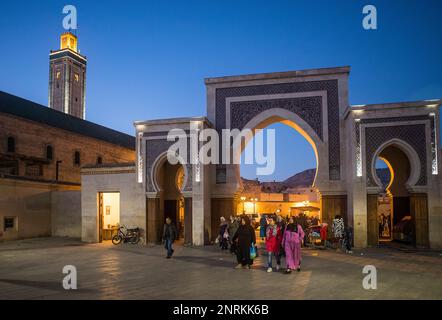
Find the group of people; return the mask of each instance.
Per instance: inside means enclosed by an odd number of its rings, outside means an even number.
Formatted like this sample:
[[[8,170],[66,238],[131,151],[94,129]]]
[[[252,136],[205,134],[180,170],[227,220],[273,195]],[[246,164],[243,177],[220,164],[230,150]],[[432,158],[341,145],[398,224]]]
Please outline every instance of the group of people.
[[[301,246],[305,237],[305,233],[301,224],[299,223],[298,218],[290,217],[285,221],[280,215],[270,215],[263,217],[264,221],[260,221],[260,237],[265,241],[265,245],[268,255],[267,268],[267,272],[273,272],[273,259],[276,263],[276,270],[279,271],[281,267],[281,257],[285,255],[286,269],[285,273],[291,273],[292,269],[300,271],[301,259]],[[217,239],[222,250],[228,250],[229,246],[232,254],[236,254],[238,265],[234,268],[242,268],[249,269],[253,262],[250,252],[256,249],[256,237],[254,224],[246,214],[238,217],[231,216],[229,224],[224,217],[220,218],[219,234]]]
[[[288,217],[284,219],[279,215],[262,215],[260,222],[260,238],[265,242],[265,246],[268,254],[267,267],[267,272],[273,272],[273,259],[276,263],[276,270],[279,271],[281,267],[281,257],[285,256],[286,267],[285,272],[290,274],[292,270],[300,271],[301,261],[301,247],[305,243],[307,238],[305,230],[310,225],[314,223],[319,225],[319,220],[307,219],[305,215],[300,215],[296,217]],[[223,217],[220,218],[219,233],[217,239],[222,250],[228,250],[230,246],[230,252],[236,255],[238,265],[234,268],[242,268],[249,269],[253,262],[253,258],[250,253],[257,251],[256,243],[255,224],[246,214],[241,216],[230,216],[230,223]],[[352,241],[352,228],[345,228],[344,221],[341,215],[336,215],[332,224],[332,231],[334,238],[339,240],[339,246],[345,248],[347,253],[351,253]],[[177,229],[170,218],[166,218],[166,222],[163,231],[163,238],[167,252],[167,258],[171,258],[174,252],[172,245],[178,234]]]
[[[317,216],[309,216],[304,213],[300,212],[296,217],[296,222],[301,226],[305,233],[304,234],[304,239],[303,243],[307,243],[308,241],[308,231],[310,227],[319,225],[320,221]],[[265,233],[261,230],[265,230],[265,229],[267,225],[267,220],[266,215],[262,215],[260,221],[261,232],[260,236],[264,241]],[[290,217],[288,215],[284,220],[281,215],[276,215],[279,224],[283,223],[282,224],[286,223],[283,221],[289,221]]]

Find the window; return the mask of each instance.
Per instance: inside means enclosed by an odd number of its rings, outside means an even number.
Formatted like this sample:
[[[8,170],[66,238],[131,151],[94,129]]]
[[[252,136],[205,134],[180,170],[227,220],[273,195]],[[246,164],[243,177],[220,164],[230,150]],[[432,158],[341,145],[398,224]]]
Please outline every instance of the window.
[[[38,164],[27,164],[25,168],[25,175],[28,176],[36,177],[44,175],[43,174],[43,172],[42,165]]]
[[[4,231],[7,231],[8,229],[12,229],[16,228],[16,221],[15,223],[16,218],[14,217],[4,217]]]
[[[103,157],[99,156],[97,158],[97,164],[102,164],[102,158]]]
[[[79,79],[79,75],[75,73],[74,76],[75,79],[78,83]]]
[[[80,153],[79,151],[75,151],[74,156],[74,165],[80,165]]]
[[[0,174],[17,175],[18,175],[18,169],[19,165],[18,164],[18,160],[0,160]]]
[[[46,159],[51,160],[53,159],[53,147],[51,145],[47,145],[46,148]]]
[[[57,80],[58,79],[60,78],[60,73],[61,72],[57,71],[56,76]]]
[[[15,138],[13,137],[8,137],[7,144],[7,152],[15,152]]]
[[[57,81],[56,86],[56,88],[59,88],[59,83]]]

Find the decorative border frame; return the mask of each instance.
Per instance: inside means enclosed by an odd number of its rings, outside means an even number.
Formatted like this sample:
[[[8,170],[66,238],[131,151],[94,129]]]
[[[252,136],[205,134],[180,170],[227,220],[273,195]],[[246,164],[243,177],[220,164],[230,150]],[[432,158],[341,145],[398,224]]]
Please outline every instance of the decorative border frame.
[[[327,128],[329,140],[328,142],[329,152],[329,180],[340,180],[340,158],[341,154],[340,147],[339,104],[339,100],[338,79],[324,80],[298,82],[280,83],[276,84],[256,85],[234,87],[220,88],[215,88],[215,126],[216,130],[220,131],[226,127],[227,113],[226,114],[227,99],[238,97],[265,96],[281,94],[302,93],[324,91],[327,93]],[[217,166],[217,175],[216,179],[217,183],[226,183],[225,179],[220,178],[226,174],[221,172],[227,169]]]

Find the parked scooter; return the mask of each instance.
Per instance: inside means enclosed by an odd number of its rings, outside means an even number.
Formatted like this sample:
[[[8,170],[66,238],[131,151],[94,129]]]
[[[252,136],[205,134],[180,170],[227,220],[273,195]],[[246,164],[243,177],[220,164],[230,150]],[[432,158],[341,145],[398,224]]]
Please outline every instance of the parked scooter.
[[[126,243],[128,242],[132,244],[139,244],[144,241],[142,237],[140,237],[140,228],[136,227],[137,228],[128,228],[125,226],[120,226],[118,230],[118,233],[112,237],[112,242],[115,246],[123,242]]]

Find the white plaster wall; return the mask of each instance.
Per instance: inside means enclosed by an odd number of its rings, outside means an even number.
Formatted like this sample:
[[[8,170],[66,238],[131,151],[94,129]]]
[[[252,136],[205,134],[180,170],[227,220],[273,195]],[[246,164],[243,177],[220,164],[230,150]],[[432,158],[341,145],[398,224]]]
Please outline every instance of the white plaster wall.
[[[440,115],[440,111],[441,107],[439,107],[435,110],[436,116],[436,128],[438,143],[437,141],[438,152],[437,156],[438,160],[438,175],[431,175],[431,183],[433,186],[429,192],[429,235],[430,247],[434,249],[442,249],[442,163],[441,136]]]
[[[355,125],[354,118],[351,116],[344,120],[344,128],[342,130],[341,144],[343,147],[341,151],[345,149],[345,156],[341,168],[341,176],[345,171],[345,187],[347,195],[347,208],[348,224],[353,226],[354,246],[358,248],[367,247],[367,196],[364,177],[358,177],[356,170],[356,146]]]
[[[211,224],[209,191],[210,183],[209,169],[209,165],[201,165],[200,176],[200,182],[195,181],[195,167],[192,171],[194,176],[192,190],[192,237],[193,245],[199,246],[204,244],[205,237],[210,237]]]
[[[120,192],[120,224],[129,227],[139,227],[145,231],[146,229],[146,198],[141,184],[137,183],[135,169],[132,173],[120,173],[86,174],[82,174],[82,192],[81,197],[82,219],[82,240],[86,242],[98,242],[98,192]]]
[[[437,249],[442,249],[442,172],[440,160],[441,160],[442,153],[439,145],[438,160],[439,158],[438,175],[431,175],[431,184],[433,187],[429,190],[428,194],[429,218],[429,236],[430,248]]]

